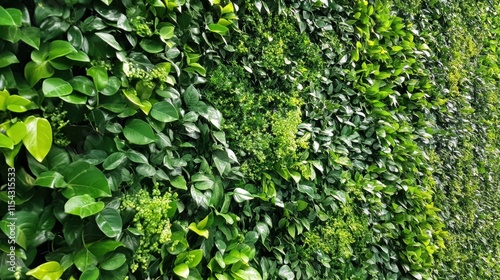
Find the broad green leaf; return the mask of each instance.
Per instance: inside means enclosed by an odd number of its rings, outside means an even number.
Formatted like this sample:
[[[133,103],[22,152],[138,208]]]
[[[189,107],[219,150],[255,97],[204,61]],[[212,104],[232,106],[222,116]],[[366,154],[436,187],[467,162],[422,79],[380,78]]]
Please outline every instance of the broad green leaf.
[[[113,270],[117,269],[123,265],[126,261],[127,260],[125,254],[121,253],[115,253],[117,254],[113,254],[109,259],[103,261],[100,265],[102,269],[107,270]]]
[[[7,129],[7,136],[8,136],[14,141],[14,145],[16,145],[21,142],[24,137],[25,137],[27,133],[27,129],[26,125],[22,122],[18,121]]]
[[[103,163],[103,168],[106,170],[112,170],[119,166],[121,164],[126,161],[127,157],[126,157],[125,153],[121,152],[115,152],[108,156],[104,162]]]
[[[241,202],[253,199],[253,196],[247,190],[240,188],[235,188],[234,191],[233,196],[236,202],[241,203]]]
[[[85,194],[86,195],[75,196],[69,199],[65,204],[64,209],[65,213],[76,215],[81,217],[82,219],[86,217],[94,215],[100,212],[105,206],[103,202],[101,201],[96,202],[92,196]]]
[[[44,187],[53,188],[62,188],[66,187],[67,183],[64,181],[64,177],[59,173],[55,171],[48,171],[41,173],[37,178],[35,182],[36,185]]]
[[[252,267],[248,267],[244,269],[241,269],[235,272],[231,271],[231,275],[236,279],[251,280],[261,280],[263,279],[259,272],[254,268]]]
[[[104,208],[96,217],[96,222],[98,226],[105,235],[111,238],[113,238],[117,236],[121,233],[122,229],[122,220],[120,214],[117,209],[109,208]]]
[[[204,236],[207,240],[209,236],[209,231],[205,229],[198,229],[196,224],[197,223],[193,222],[189,225],[188,229],[189,229],[194,232],[200,236]]]
[[[122,48],[118,42],[113,35],[107,33],[101,32],[96,32],[95,35],[96,35],[110,46],[116,50],[118,51],[122,51]]]
[[[193,106],[197,104],[200,98],[200,95],[197,89],[192,85],[190,85],[185,91],[183,95],[183,97],[184,101],[187,106]]]
[[[72,53],[76,53],[77,51],[68,41],[58,40],[50,42],[48,60],[51,60],[56,58],[65,56]]]
[[[2,133],[0,133],[0,148],[6,148],[11,150],[14,149],[14,141],[10,138]]]
[[[118,241],[112,240],[106,240],[102,241],[99,241],[88,246],[88,250],[92,252],[92,254],[98,258],[101,258],[106,254],[113,251],[119,247],[123,247],[125,245],[124,244]]]
[[[183,278],[187,278],[189,275],[189,268],[187,264],[183,263],[176,265],[173,269],[174,273],[180,277]]]
[[[46,280],[59,280],[62,275],[64,271],[63,267],[57,262],[55,261],[50,261],[36,267],[36,268],[32,269],[27,272],[26,271],[26,275],[31,276],[37,279]]]
[[[151,117],[152,117],[157,120],[163,122],[171,122],[175,121],[179,119],[179,115],[174,105],[173,105],[169,102],[165,101],[161,101],[154,104],[150,112]]]
[[[60,97],[68,95],[72,93],[73,89],[70,83],[67,82],[60,78],[49,78],[45,80],[44,79],[42,86],[42,90],[46,98],[47,97]]]
[[[19,63],[19,61],[15,55],[12,52],[8,51],[2,51],[0,54],[0,68],[2,68],[10,65],[13,64]]]
[[[68,54],[66,57],[67,58],[74,61],[83,62],[90,62],[90,59],[86,53],[82,51],[76,51],[78,52]]]
[[[155,54],[164,51],[165,47],[164,43],[161,42],[161,41],[149,39],[142,39],[139,43],[139,44],[143,50],[147,51],[146,52]]]
[[[0,26],[11,26],[20,27],[22,24],[22,13],[20,10],[12,8],[8,8],[6,9],[1,6],[0,7]]]
[[[178,175],[174,177],[170,180],[171,185],[176,188],[184,190],[187,190],[187,184],[185,179],[182,175]]]
[[[221,129],[222,115],[218,110],[210,106],[208,108],[208,119],[217,129]]]
[[[106,69],[102,66],[94,66],[88,69],[87,70],[87,75],[92,77],[94,82],[95,87],[97,91],[100,91],[106,88],[108,84],[108,74]]]
[[[48,61],[40,62],[42,63],[37,63],[33,61],[29,61],[26,65],[24,72],[25,77],[27,80],[30,86],[32,87],[39,81],[44,78],[46,78],[51,77],[54,73],[54,68],[50,65]]]
[[[230,13],[234,13],[234,7],[232,2],[228,2],[230,3],[228,4],[222,8],[222,14]]]
[[[142,120],[134,119],[128,123],[125,127],[123,131],[124,136],[130,143],[140,145],[146,145],[155,142],[155,135],[150,125]]]
[[[67,198],[74,197],[72,196],[88,195],[94,198],[111,196],[111,192],[106,178],[102,172],[94,166],[84,161],[77,161],[72,163],[64,169],[60,170],[60,173],[64,176],[65,180],[68,184],[68,187],[63,191],[63,195]]]
[[[73,259],[74,263],[78,269],[79,270],[83,272],[84,271],[88,269],[90,269],[96,266],[98,262],[96,256],[95,256],[86,248],[81,248],[73,257]]]
[[[143,154],[133,150],[130,150],[126,152],[126,155],[129,160],[136,163],[143,164],[148,164],[148,160],[146,156]]]
[[[21,40],[30,46],[38,50],[40,46],[41,33],[39,28],[36,27],[26,26],[21,29],[20,38]]]
[[[160,36],[163,40],[167,40],[171,39],[174,35],[175,26],[165,26],[160,29]]]
[[[49,152],[52,145],[52,130],[49,123],[46,119],[30,116],[23,122],[26,126],[27,132],[26,136],[23,139],[23,143],[26,148],[29,152],[37,161],[41,162]]]
[[[219,24],[217,24],[211,23],[213,24],[209,24],[208,27],[209,31],[216,33],[222,36],[225,36],[229,30],[227,27]]]
[[[98,280],[100,275],[99,269],[96,267],[91,267],[83,271],[83,272],[80,277],[79,280]]]
[[[33,105],[31,101],[25,98],[18,95],[12,95],[7,98],[7,99],[5,103],[6,106],[9,111],[19,113],[26,112],[29,108],[32,104]]]
[[[92,81],[88,78],[84,76],[76,76],[74,77],[68,81],[70,83],[74,90],[84,94],[92,97],[96,95],[96,90]]]

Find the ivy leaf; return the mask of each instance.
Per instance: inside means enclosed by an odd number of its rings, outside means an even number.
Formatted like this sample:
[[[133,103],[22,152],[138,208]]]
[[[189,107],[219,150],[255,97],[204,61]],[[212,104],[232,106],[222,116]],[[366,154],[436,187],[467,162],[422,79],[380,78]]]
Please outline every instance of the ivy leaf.
[[[27,132],[26,136],[23,139],[23,143],[26,148],[30,153],[37,161],[41,162],[49,152],[52,145],[52,130],[49,123],[46,119],[30,116],[23,122],[26,126]]]
[[[86,217],[94,215],[100,212],[105,206],[103,202],[101,201],[96,202],[92,196],[85,194],[86,195],[75,196],[69,199],[65,204],[64,209],[65,213],[76,215],[80,216],[82,219]]]

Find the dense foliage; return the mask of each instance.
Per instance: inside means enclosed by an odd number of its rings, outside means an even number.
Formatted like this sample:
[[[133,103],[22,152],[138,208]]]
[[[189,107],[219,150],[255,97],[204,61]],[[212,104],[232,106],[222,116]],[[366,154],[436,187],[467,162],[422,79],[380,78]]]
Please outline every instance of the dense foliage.
[[[339,1],[225,0],[56,0],[8,1],[0,3],[0,148],[5,166],[1,171],[0,279],[447,279],[495,279],[500,277],[500,195],[497,187],[500,183],[499,41],[500,31],[500,5],[494,1],[374,0]]]

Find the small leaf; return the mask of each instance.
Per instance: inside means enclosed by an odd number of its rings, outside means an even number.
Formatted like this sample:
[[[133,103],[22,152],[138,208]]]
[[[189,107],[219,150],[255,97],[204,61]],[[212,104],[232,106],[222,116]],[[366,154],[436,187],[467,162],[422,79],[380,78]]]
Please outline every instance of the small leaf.
[[[185,91],[183,95],[183,97],[184,101],[187,106],[193,106],[198,103],[199,99],[200,99],[200,95],[197,89],[192,85],[190,85]]]
[[[60,78],[49,78],[45,80],[44,79],[42,86],[42,90],[46,98],[47,97],[59,97],[68,95],[72,93],[73,89],[70,83],[67,82]]]
[[[13,140],[14,144],[15,145],[16,145],[21,142],[24,137],[25,137],[27,133],[27,129],[26,125],[22,122],[16,122],[16,123],[11,126],[11,127],[7,129],[7,136],[8,136]]]
[[[56,58],[65,56],[72,53],[76,53],[77,51],[69,42],[61,40],[51,41],[49,48],[48,60],[52,60]]]
[[[279,270],[278,275],[283,279],[294,279],[295,277],[295,276],[291,269],[288,265],[283,265]]]
[[[46,78],[51,77],[54,73],[54,68],[50,65],[48,61],[45,61],[41,63],[37,63],[33,61],[29,61],[26,65],[24,72],[25,77],[27,80],[30,86],[32,87],[39,81],[44,78]]]
[[[104,162],[103,163],[103,168],[106,170],[112,170],[119,166],[121,164],[126,161],[127,157],[126,156],[123,152],[115,152],[108,156]]]
[[[65,213],[76,215],[80,216],[82,219],[86,217],[94,215],[100,212],[105,206],[103,202],[101,201],[96,202],[94,198],[89,195],[85,194],[80,196],[75,196],[69,199],[65,204],[64,209]]]
[[[21,11],[17,9],[9,8],[6,9],[1,6],[0,7],[0,26],[13,26],[20,27],[22,24],[22,13]]]
[[[174,35],[175,26],[165,26],[160,29],[160,36],[163,40],[167,40],[171,39]]]
[[[87,75],[91,76],[93,79],[95,87],[98,91],[100,91],[106,88],[108,84],[108,74],[106,68],[105,68],[101,66],[94,66],[88,69],[87,70]]]
[[[194,232],[200,236],[204,236],[207,240],[209,236],[209,231],[205,229],[198,229],[196,224],[197,223],[193,222],[189,225],[188,229],[189,229]]]
[[[36,185],[44,187],[53,188],[63,188],[68,184],[64,181],[64,177],[59,173],[55,171],[47,171],[42,173],[37,177],[37,178],[35,182]]]
[[[176,188],[184,190],[187,190],[187,184],[185,178],[181,175],[177,175],[179,176],[176,176],[170,180],[171,185]]]
[[[118,253],[114,254],[108,259],[104,261],[100,264],[101,268],[105,270],[113,270],[117,269],[123,265],[126,261],[126,257],[125,254],[121,253]]]
[[[31,101],[25,98],[18,95],[10,95],[5,102],[6,107],[9,111],[19,113],[26,112],[31,105],[33,105]]]
[[[212,24],[214,23],[208,25],[209,32],[210,31],[216,33],[222,36],[225,36],[229,30],[227,27],[219,24]]]
[[[12,52],[8,51],[2,51],[2,53],[0,53],[0,68],[2,68],[10,65],[13,64],[19,63],[19,61],[15,55]]]
[[[73,256],[74,263],[78,269],[79,270],[83,272],[84,271],[88,269],[90,269],[96,266],[98,262],[96,256],[91,253],[87,248],[82,248]]]
[[[12,139],[5,135],[1,133],[0,134],[0,148],[6,148],[10,150],[13,150],[14,148],[14,141]]]

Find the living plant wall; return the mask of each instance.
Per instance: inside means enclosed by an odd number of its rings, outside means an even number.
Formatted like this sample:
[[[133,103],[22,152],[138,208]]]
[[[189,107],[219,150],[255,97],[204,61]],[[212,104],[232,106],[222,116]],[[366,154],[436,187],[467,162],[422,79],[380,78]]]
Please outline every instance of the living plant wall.
[[[500,167],[499,59],[500,5],[496,1],[372,0],[314,0],[298,1],[268,0],[57,0],[15,1],[7,0],[0,2],[0,148],[2,156],[0,200],[0,279],[245,279],[495,279],[500,277]]]

